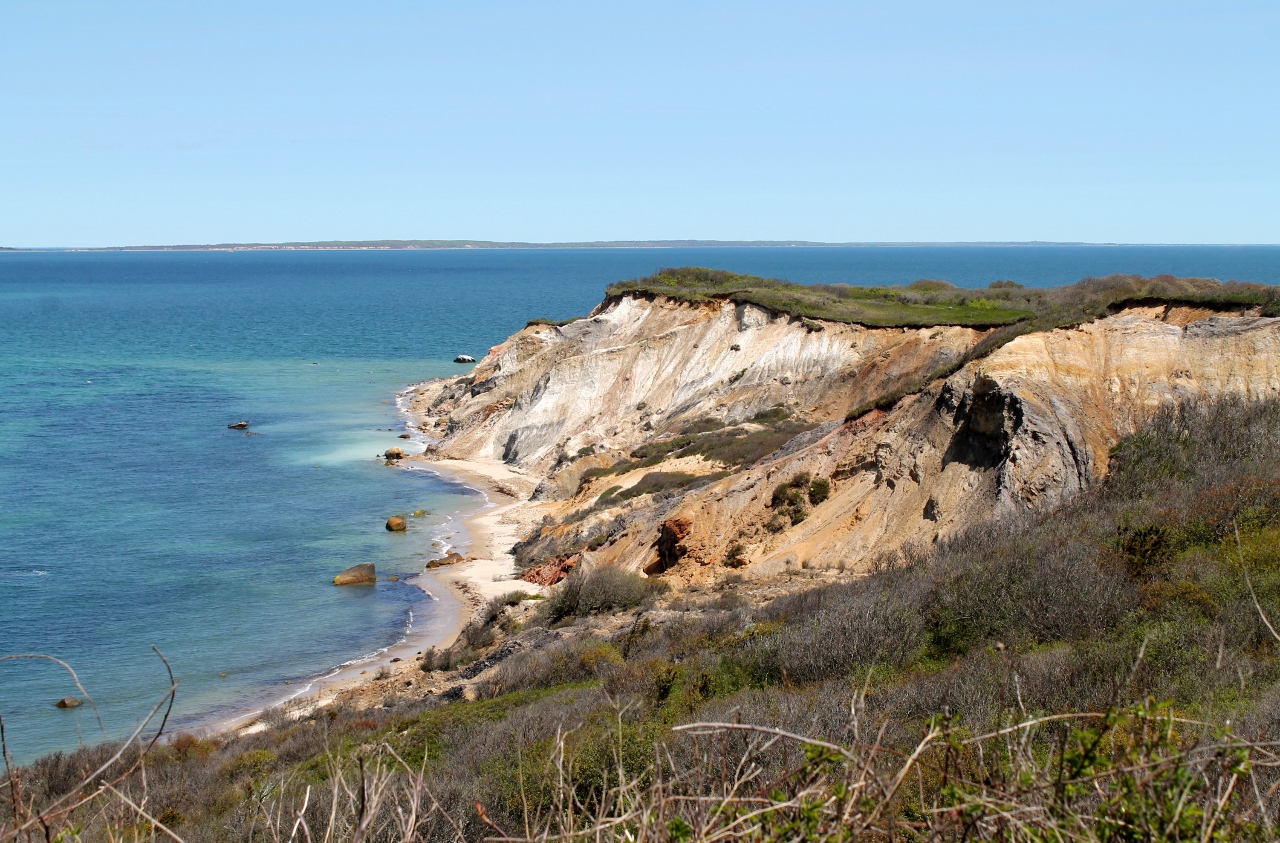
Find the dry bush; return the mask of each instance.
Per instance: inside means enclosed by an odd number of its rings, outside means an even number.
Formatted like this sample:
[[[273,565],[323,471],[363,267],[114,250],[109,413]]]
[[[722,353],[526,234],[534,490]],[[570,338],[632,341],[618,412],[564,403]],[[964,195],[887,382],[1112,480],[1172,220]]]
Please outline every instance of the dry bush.
[[[587,571],[580,567],[575,569],[552,593],[540,610],[541,615],[547,622],[555,622],[571,616],[581,616],[603,611],[618,611],[638,606],[650,597],[668,590],[670,586],[661,580],[643,577],[615,566],[603,565]]]
[[[515,691],[578,683],[602,678],[613,668],[622,663],[623,659],[617,648],[607,642],[592,638],[581,638],[558,642],[512,656],[501,663],[490,677],[479,684],[477,690],[481,696],[491,698]]]

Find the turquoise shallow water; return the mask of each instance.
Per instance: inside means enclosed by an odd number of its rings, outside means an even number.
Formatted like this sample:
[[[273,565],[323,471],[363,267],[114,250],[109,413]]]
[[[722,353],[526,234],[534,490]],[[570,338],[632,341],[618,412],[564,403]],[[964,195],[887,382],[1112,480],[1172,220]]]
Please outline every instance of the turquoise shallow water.
[[[461,370],[449,361],[459,352],[479,357],[535,315],[561,318],[590,311],[607,283],[671,265],[701,264],[810,282],[903,283],[926,276],[973,286],[1008,277],[1030,285],[1063,283],[1112,271],[1211,275],[1272,283],[1280,282],[1280,249],[1204,247],[899,247],[884,249],[556,250],[542,251],[0,254],[0,653],[43,652],[72,662],[98,703],[113,738],[131,728],[167,685],[151,644],[167,655],[180,679],[177,717],[181,725],[280,699],[301,683],[397,641],[409,626],[431,623],[431,604],[412,585],[384,582],[369,590],[329,587],[332,574],[356,562],[374,561],[382,574],[416,573],[433,553],[431,541],[457,538],[457,515],[478,504],[475,494],[427,473],[387,469],[372,459],[403,431],[393,394],[411,382]],[[51,702],[74,691],[65,675],[43,663],[0,663],[0,707],[11,749],[20,760],[98,737],[91,712],[56,710]],[[407,537],[382,530],[386,514],[428,509]],[[258,437],[226,430],[237,419],[249,419]]]

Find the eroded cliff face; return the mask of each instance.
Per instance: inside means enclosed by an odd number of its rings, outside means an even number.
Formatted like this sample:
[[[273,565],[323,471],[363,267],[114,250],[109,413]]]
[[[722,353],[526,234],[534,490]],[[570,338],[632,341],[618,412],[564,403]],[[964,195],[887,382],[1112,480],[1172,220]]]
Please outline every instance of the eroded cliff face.
[[[576,560],[623,566],[686,583],[718,578],[728,569],[764,576],[794,565],[856,571],[909,542],[926,544],[987,518],[1061,501],[1104,476],[1111,446],[1165,401],[1230,393],[1258,397],[1280,394],[1280,320],[1181,307],[1134,308],[1078,327],[1023,336],[941,380],[927,377],[964,357],[987,333],[970,328],[871,329],[773,314],[753,306],[719,302],[698,305],[625,297],[608,301],[589,317],[562,327],[532,326],[491,350],[470,376],[420,385],[411,403],[423,430],[440,438],[432,456],[500,460],[540,480],[533,503],[545,521],[524,543],[522,561],[548,566],[540,575],[551,580]],[[673,438],[696,443],[699,436],[738,437],[734,443],[772,442],[786,430],[785,444],[762,457],[728,459],[736,451],[672,450]],[[845,421],[849,412],[911,383],[928,385],[892,406]]]

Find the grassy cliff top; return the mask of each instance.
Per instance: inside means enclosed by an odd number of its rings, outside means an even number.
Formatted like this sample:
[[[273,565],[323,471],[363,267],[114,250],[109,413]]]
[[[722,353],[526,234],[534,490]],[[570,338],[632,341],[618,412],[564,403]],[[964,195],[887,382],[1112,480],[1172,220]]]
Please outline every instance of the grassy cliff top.
[[[1103,278],[1088,278],[1076,284],[1057,288],[1027,289],[1011,282],[997,281],[984,290],[961,289],[945,281],[921,280],[905,286],[859,287],[843,284],[807,285],[698,267],[662,269],[652,276],[612,284],[607,295],[655,295],[691,302],[725,299],[739,303],[749,303],[793,316],[881,327],[925,327],[945,325],[992,327],[1032,322],[1037,329],[1095,318],[1116,305],[1149,301],[1206,305],[1216,307],[1262,306],[1267,314],[1280,315],[1280,289],[1259,284],[1223,283],[1213,279],[1114,275]]]

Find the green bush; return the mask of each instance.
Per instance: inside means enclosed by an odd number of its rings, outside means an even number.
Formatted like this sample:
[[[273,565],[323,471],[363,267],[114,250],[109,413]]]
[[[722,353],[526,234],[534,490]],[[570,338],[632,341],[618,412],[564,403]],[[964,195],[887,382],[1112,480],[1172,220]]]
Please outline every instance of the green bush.
[[[806,499],[812,496],[810,474],[801,473],[776,487],[772,495],[770,505],[777,512],[766,526],[770,531],[779,532],[785,528],[787,520],[792,525],[800,524],[807,516]]]
[[[269,772],[277,760],[277,756],[268,750],[262,749],[256,749],[241,753],[223,766],[221,772],[225,778],[233,780],[245,778],[252,780],[259,780]]]

